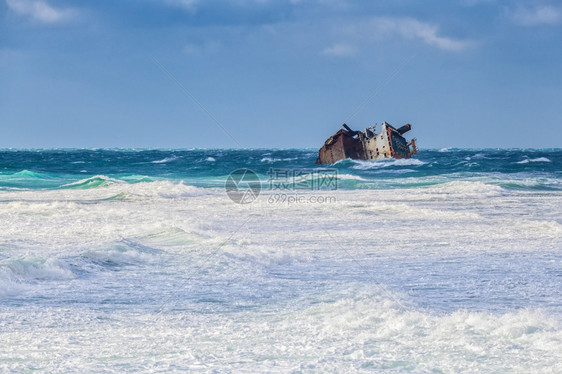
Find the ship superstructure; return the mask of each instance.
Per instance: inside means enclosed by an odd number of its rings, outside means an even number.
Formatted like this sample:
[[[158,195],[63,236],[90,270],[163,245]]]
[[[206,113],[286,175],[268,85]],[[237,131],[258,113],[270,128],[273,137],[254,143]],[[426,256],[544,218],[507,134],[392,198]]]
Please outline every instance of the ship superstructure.
[[[365,160],[372,160],[390,158],[410,158],[413,154],[417,153],[415,138],[408,142],[402,135],[411,129],[411,125],[407,124],[397,129],[386,122],[383,122],[380,127],[380,133],[376,131],[376,125],[368,127],[363,131],[356,131],[352,130],[345,124],[343,124],[344,129],[341,129],[327,140],[319,151],[317,162],[319,164],[333,163],[346,158]]]

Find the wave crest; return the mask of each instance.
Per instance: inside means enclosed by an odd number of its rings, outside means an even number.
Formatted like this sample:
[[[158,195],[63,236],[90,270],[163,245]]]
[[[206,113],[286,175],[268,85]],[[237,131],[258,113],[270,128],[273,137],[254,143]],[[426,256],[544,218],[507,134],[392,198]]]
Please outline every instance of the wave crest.
[[[428,164],[418,159],[409,158],[411,159],[398,159],[376,160],[369,161],[365,160],[350,160],[354,164],[352,167],[353,169],[362,170],[384,168],[394,166],[420,166]]]
[[[0,267],[0,273],[2,273],[4,279],[15,283],[42,280],[66,280],[75,278],[74,274],[66,263],[56,258],[43,259],[35,258],[24,257],[4,262]]]
[[[540,157],[538,158],[530,159],[526,159],[516,162],[516,164],[524,164],[540,162],[550,163],[551,161],[551,160],[545,157]]]
[[[159,160],[151,161],[151,163],[156,164],[166,163],[169,162],[177,160],[180,157],[174,156],[170,157],[167,157],[163,159]]]
[[[118,183],[125,183],[125,182],[102,175],[97,175],[91,177],[74,182],[62,185],[61,188],[80,189],[86,189],[109,186]]]
[[[436,193],[453,194],[463,197],[469,198],[478,197],[485,197],[498,196],[506,192],[502,187],[477,181],[453,181],[434,186],[432,186],[429,190]]]

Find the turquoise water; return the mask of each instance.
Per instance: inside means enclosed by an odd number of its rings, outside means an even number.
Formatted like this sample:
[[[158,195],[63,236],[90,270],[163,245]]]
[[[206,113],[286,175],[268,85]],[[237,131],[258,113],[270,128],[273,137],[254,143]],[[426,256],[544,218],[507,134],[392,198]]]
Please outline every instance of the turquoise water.
[[[248,168],[258,173],[263,182],[267,182],[269,168],[308,169],[323,167],[336,168],[340,176],[339,189],[403,188],[428,186],[456,180],[477,180],[511,189],[561,190],[560,178],[562,171],[562,150],[452,150],[423,150],[412,159],[371,162],[345,160],[332,165],[315,165],[317,154],[314,150],[18,150],[0,151],[0,188],[91,188],[108,183],[105,177],[129,183],[147,182],[161,180],[182,181],[191,185],[205,187],[222,187],[229,172],[241,167]]]
[[[423,150],[412,159],[372,162],[345,160],[332,165],[315,165],[316,150],[1,150],[0,155],[0,372],[339,372],[440,373],[477,372],[562,373],[562,208],[562,150]],[[337,172],[337,187],[327,189],[272,189],[271,172],[304,171]],[[224,185],[230,172],[241,167],[255,170],[262,182],[261,194],[249,204],[237,204],[228,198]]]

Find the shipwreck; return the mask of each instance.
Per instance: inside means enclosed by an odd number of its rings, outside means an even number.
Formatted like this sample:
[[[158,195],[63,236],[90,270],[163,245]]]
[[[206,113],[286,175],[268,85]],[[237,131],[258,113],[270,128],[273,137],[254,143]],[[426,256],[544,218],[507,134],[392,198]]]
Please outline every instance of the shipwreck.
[[[332,163],[347,158],[361,160],[373,160],[389,158],[409,158],[417,152],[415,137],[409,142],[402,136],[411,129],[411,125],[407,124],[397,129],[386,122],[383,122],[379,133],[376,132],[376,125],[367,128],[363,131],[356,131],[352,130],[344,123],[343,128],[337,132],[325,141],[324,145],[320,149],[316,164],[322,164]]]

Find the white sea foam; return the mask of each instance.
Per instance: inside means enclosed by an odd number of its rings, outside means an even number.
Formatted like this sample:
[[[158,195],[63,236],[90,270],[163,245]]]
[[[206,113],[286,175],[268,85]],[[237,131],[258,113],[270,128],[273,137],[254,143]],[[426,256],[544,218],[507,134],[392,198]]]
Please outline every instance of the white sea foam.
[[[158,257],[155,252],[141,251],[121,245],[122,246],[113,246],[109,248],[104,248],[96,250],[88,251],[82,254],[83,257],[95,262],[109,264],[118,266],[129,265],[158,261]]]
[[[399,159],[377,160],[370,161],[358,160],[351,160],[354,164],[353,169],[363,170],[383,168],[391,166],[419,166],[424,165],[427,163],[420,160],[411,158],[409,159]]]
[[[368,180],[364,178],[356,175],[348,174],[338,174],[337,178],[341,180],[355,180],[362,181],[366,181]]]
[[[557,238],[562,238],[562,225],[555,221],[536,220],[524,219],[506,219],[504,223],[505,225],[510,227],[511,230],[516,230],[522,233],[533,233],[533,236],[543,236]]]
[[[523,164],[540,162],[544,162],[548,163],[552,161],[551,160],[545,157],[541,157],[537,158],[531,159],[526,159],[516,162],[516,164]]]
[[[99,188],[22,191],[0,191],[0,298],[0,371],[91,372],[129,371],[340,372],[383,371],[410,372],[499,372],[557,372],[562,369],[559,358],[562,345],[559,306],[559,249],[562,244],[561,193],[536,194],[528,191],[507,191],[488,180],[451,182],[422,188],[371,190],[302,191],[302,196],[336,196],[335,203],[276,204],[268,200],[272,192],[265,190],[253,204],[242,205],[231,202],[223,189],[205,189],[167,181],[110,184]]]
[[[210,162],[214,162],[217,160],[213,157],[208,157],[207,156],[206,161]]]
[[[35,258],[27,258],[23,257],[5,262],[2,265],[3,271],[11,273],[9,278],[20,280],[66,280],[74,278],[74,275],[67,265],[58,259],[54,258],[43,259]]]
[[[14,275],[10,268],[5,267],[7,266],[0,265],[0,302],[2,299],[20,294],[25,288],[14,279]]]
[[[151,163],[158,164],[165,163],[177,160],[178,158],[177,156],[173,156],[171,157],[167,157],[163,159],[152,161],[151,162]]]
[[[537,311],[522,311],[498,315],[460,311],[444,315],[436,315],[421,311],[402,311],[396,303],[372,294],[360,293],[355,297],[343,297],[309,306],[305,299],[296,299],[306,307],[291,305],[274,312],[244,311],[233,313],[193,313],[189,311],[164,316],[146,313],[113,312],[111,319],[98,310],[83,309],[78,313],[62,308],[27,308],[26,312],[39,317],[31,326],[23,315],[0,315],[4,321],[8,316],[16,333],[1,332],[3,343],[9,348],[1,365],[19,371],[32,367],[50,371],[78,372],[77,368],[83,371],[103,371],[126,366],[128,370],[159,371],[163,368],[185,371],[281,372],[306,371],[362,372],[366,371],[431,372],[437,367],[444,372],[462,372],[469,366],[473,372],[558,372],[561,367],[559,356],[562,345],[559,335],[560,321]],[[39,336],[44,339],[40,351],[50,359],[45,360],[28,344]]]
[[[286,161],[292,161],[297,159],[296,157],[294,158],[279,158],[263,157],[260,161],[263,163],[270,163]]]
[[[457,197],[478,198],[497,196],[507,192],[499,186],[476,181],[453,181],[428,188],[433,192],[449,194],[453,194]]]
[[[144,182],[128,185],[125,191],[127,194],[138,197],[147,198],[183,199],[209,194],[213,190],[187,185],[182,182],[177,183],[166,181],[159,181],[155,182]]]
[[[404,219],[423,219],[428,221],[448,219],[449,220],[465,220],[472,221],[482,219],[482,216],[475,212],[457,211],[434,209],[418,207],[404,203],[387,203],[383,201],[378,201],[370,203],[366,206],[364,212],[370,212],[385,215],[389,215],[393,217],[397,220]]]

